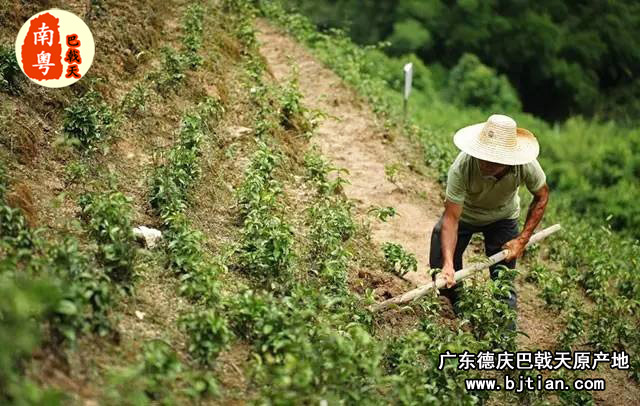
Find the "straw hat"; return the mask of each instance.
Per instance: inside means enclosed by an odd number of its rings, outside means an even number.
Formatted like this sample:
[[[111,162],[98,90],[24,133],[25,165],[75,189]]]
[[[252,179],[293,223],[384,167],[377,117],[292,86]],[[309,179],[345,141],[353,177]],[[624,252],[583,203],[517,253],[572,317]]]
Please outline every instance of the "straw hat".
[[[459,149],[476,158],[496,163],[508,165],[520,165],[533,161],[539,155],[539,145],[534,135],[526,129],[518,128],[515,121],[509,116],[494,114],[485,122],[467,126],[457,131],[454,136],[454,143]]]

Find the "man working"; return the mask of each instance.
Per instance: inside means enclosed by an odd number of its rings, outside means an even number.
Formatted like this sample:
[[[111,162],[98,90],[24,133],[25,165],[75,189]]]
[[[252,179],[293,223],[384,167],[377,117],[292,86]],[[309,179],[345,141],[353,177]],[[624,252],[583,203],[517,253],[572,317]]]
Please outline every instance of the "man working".
[[[448,171],[444,214],[432,230],[430,250],[430,267],[442,269],[440,276],[446,280],[448,288],[440,291],[455,304],[459,292],[455,285],[454,272],[463,268],[462,256],[473,234],[477,232],[484,234],[486,256],[490,256],[504,249],[510,250],[504,261],[490,267],[491,279],[498,277],[499,265],[515,268],[517,258],[522,256],[525,246],[542,218],[548,201],[549,190],[546,181],[546,176],[537,160],[539,146],[535,137],[528,131],[517,127],[514,119],[503,115],[492,115],[487,122],[468,126],[457,131],[454,137],[454,143],[461,151]],[[518,233],[518,220],[520,212],[518,189],[523,182],[534,197],[530,205],[522,232]],[[508,305],[516,310],[516,293],[512,286]]]

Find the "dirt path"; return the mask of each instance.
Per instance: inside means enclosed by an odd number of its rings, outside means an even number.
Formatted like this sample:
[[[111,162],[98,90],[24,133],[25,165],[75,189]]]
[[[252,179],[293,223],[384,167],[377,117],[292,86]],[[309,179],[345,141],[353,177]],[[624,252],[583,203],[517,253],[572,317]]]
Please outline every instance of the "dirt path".
[[[349,173],[345,176],[351,183],[344,188],[347,196],[355,202],[359,214],[364,215],[372,206],[396,208],[398,215],[384,223],[372,218],[371,223],[374,240],[379,244],[389,241],[401,244],[406,249],[416,255],[419,264],[418,272],[406,275],[406,279],[416,283],[427,280],[429,238],[431,231],[441,212],[442,206],[438,184],[408,168],[406,155],[399,151],[409,151],[406,138],[398,137],[391,143],[386,142],[384,129],[368,105],[361,102],[359,96],[334,73],[323,65],[302,46],[267,23],[261,20],[258,24],[258,38],[261,44],[261,52],[276,80],[285,81],[291,78],[295,65],[299,70],[299,84],[305,106],[323,111],[329,116],[320,125],[313,140],[320,146],[322,152],[337,166],[347,169]],[[385,165],[396,165],[400,168],[396,185],[385,177]]]

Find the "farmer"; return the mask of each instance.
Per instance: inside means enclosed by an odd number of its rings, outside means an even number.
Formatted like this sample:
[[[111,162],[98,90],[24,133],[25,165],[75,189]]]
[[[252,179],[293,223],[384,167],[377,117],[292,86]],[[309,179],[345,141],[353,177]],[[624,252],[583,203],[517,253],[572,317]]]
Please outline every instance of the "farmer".
[[[454,134],[454,143],[461,151],[449,169],[445,196],[444,213],[433,229],[430,247],[430,267],[441,269],[440,277],[445,279],[447,288],[440,291],[455,304],[459,293],[453,273],[463,268],[462,256],[474,233],[481,232],[484,236],[485,250],[487,257],[508,248],[507,258],[489,269],[492,280],[498,276],[501,265],[514,269],[517,258],[521,257],[526,245],[543,216],[548,200],[549,191],[545,174],[537,160],[539,145],[533,134],[517,126],[513,119],[504,115],[492,115],[486,122],[464,127]],[[518,189],[523,183],[534,196],[529,208],[523,230],[518,232],[518,220],[520,212]],[[511,308],[516,309],[516,294],[513,285],[507,303]]]

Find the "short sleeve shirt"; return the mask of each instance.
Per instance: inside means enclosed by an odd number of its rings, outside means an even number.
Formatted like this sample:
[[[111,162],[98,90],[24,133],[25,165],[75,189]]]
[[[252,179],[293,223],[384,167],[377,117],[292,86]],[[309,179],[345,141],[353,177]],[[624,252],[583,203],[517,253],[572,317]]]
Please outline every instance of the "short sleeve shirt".
[[[460,220],[473,225],[486,225],[501,219],[517,219],[520,214],[520,201],[518,193],[519,186],[524,184],[532,194],[546,184],[546,176],[537,160],[523,165],[512,166],[502,178],[498,179],[496,177],[483,175],[480,171],[477,159],[461,151],[449,169],[446,190],[446,199],[452,202],[464,206]]]

